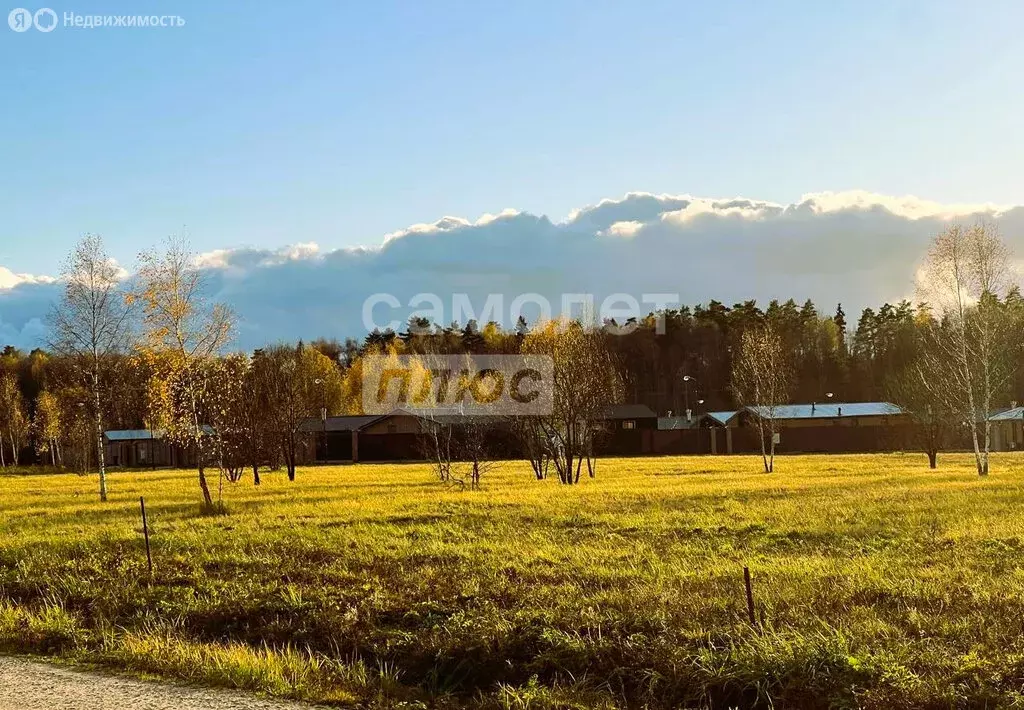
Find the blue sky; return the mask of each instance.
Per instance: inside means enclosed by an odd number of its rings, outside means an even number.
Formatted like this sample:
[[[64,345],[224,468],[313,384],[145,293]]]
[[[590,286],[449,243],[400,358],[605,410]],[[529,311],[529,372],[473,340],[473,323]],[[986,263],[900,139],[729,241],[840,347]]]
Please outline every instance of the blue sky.
[[[379,243],[385,233],[450,214],[472,218],[510,206],[562,220],[572,209],[635,190],[793,202],[806,192],[861,188],[892,195],[913,194],[943,202],[1020,203],[1024,182],[1024,91],[1023,3],[859,2],[798,3],[586,2],[198,2],[175,0],[120,2],[51,3],[58,14],[176,14],[186,19],[184,28],[58,28],[50,33],[0,31],[0,265],[16,272],[55,274],[62,256],[83,232],[101,233],[122,262],[171,232],[188,232],[197,251],[244,246],[269,249],[311,240],[326,249]]]

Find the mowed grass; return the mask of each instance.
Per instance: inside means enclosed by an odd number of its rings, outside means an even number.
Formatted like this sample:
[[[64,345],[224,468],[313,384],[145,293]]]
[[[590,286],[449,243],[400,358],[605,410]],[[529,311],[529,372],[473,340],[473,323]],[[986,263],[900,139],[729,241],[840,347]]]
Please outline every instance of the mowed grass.
[[[300,469],[296,483],[271,472],[258,489],[249,480],[224,486],[228,516],[200,516],[194,471],[116,472],[110,476],[111,503],[98,503],[95,477],[22,475],[0,476],[0,650],[60,656],[118,668],[306,700],[373,707],[855,707],[888,708],[1024,706],[1024,454],[997,455],[989,480],[978,480],[968,455],[945,456],[934,473],[921,455],[780,457],[775,474],[765,475],[754,457],[679,457],[601,460],[596,478],[571,488],[533,480],[526,463],[510,462],[487,476],[480,492],[459,492],[435,481],[426,465],[366,465]],[[144,494],[150,519],[155,574],[148,576],[138,504]],[[742,566],[751,567],[759,623],[747,623]]]

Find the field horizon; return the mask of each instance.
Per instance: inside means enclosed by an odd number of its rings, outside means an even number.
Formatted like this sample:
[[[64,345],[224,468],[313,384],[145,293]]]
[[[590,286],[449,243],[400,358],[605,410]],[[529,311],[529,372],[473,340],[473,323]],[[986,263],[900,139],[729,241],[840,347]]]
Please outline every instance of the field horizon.
[[[223,485],[227,515],[201,515],[194,470],[112,471],[109,503],[97,501],[95,475],[0,473],[0,651],[48,656],[132,672],[343,706],[518,708],[623,707],[991,707],[1024,704],[1024,575],[1018,562],[1024,546],[1024,454],[994,454],[992,476],[978,478],[970,454],[944,454],[935,472],[921,453],[877,455],[779,456],[775,474],[764,474],[758,456],[674,457],[600,460],[596,477],[571,487],[534,479],[526,462],[505,462],[484,477],[481,491],[462,491],[437,481],[427,464],[363,464],[301,468],[294,483],[280,471]],[[138,497],[145,495],[155,569],[148,573]],[[757,623],[747,621],[743,566],[751,570]]]

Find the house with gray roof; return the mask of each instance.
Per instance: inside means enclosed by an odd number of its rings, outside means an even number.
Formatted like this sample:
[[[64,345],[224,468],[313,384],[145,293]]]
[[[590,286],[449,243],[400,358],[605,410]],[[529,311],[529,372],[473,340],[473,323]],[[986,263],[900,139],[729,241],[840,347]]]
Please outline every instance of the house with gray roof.
[[[1024,449],[1024,407],[1014,404],[1009,409],[990,416],[989,420],[992,424],[992,451],[1015,451]]]

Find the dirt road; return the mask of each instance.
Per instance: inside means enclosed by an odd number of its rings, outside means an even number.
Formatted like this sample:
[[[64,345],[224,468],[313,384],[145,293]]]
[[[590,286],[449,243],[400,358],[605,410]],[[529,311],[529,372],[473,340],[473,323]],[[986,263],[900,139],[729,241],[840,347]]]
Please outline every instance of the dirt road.
[[[180,685],[156,683],[64,668],[22,659],[0,657],[0,710],[312,710],[313,706],[256,699],[245,694],[232,691],[199,689]]]

